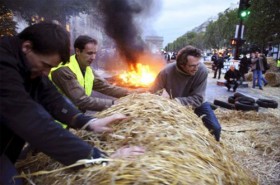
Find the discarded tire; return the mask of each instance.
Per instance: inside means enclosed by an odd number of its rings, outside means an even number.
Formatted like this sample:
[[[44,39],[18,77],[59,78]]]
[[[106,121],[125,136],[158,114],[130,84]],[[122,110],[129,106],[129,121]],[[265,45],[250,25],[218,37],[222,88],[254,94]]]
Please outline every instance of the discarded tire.
[[[253,105],[257,102],[254,101],[256,100],[250,97],[244,97],[246,96],[242,97],[239,97],[235,98],[235,104],[237,102],[248,105]]]
[[[261,107],[268,108],[277,108],[278,107],[278,103],[276,101],[267,99],[259,99],[255,102]]]
[[[212,103],[209,102],[210,106],[212,110],[216,110],[218,107]]]
[[[258,104],[255,103],[251,105],[240,103],[238,100],[237,102],[236,100],[235,105],[236,110],[249,111],[257,111],[258,113],[259,108]]]
[[[236,98],[241,97],[250,97],[246,95],[238,92],[236,92],[236,94],[235,92],[233,96]]]
[[[233,96],[229,96],[228,99],[228,103],[234,104],[235,102],[235,97]]]
[[[224,108],[234,110],[235,109],[235,105],[230,103],[225,102],[218,100],[214,100],[214,105],[217,105]]]

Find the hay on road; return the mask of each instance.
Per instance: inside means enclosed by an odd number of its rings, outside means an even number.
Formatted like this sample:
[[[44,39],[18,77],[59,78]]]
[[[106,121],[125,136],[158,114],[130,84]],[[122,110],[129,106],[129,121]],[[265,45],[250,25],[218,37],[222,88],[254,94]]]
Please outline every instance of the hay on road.
[[[106,166],[96,164],[78,171],[74,171],[62,168],[60,164],[51,160],[42,154],[27,159],[27,165],[18,163],[21,167],[24,173],[21,177],[26,178],[29,183],[42,184],[104,184],[196,184],[204,185],[215,184],[257,184],[257,181],[250,174],[234,161],[228,151],[223,144],[216,142],[214,138],[203,125],[201,119],[196,116],[190,108],[186,108],[175,101],[168,100],[159,96],[150,94],[135,94],[120,99],[117,104],[106,110],[97,114],[97,117],[102,117],[117,113],[129,114],[131,118],[117,124],[113,124],[114,134],[95,135],[84,131],[74,132],[91,144],[101,148],[109,154],[113,153],[116,149],[126,145],[138,145],[143,146],[147,149],[145,154],[136,158],[126,159],[114,159]],[[49,170],[49,172],[41,172],[44,170]]]

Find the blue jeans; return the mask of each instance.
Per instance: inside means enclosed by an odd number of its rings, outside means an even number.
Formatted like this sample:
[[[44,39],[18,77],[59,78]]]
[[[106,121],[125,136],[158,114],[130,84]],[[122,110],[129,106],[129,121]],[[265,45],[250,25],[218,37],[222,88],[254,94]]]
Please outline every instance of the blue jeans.
[[[264,78],[262,74],[262,71],[260,70],[253,70],[253,88],[255,88],[256,82],[257,79],[257,86],[258,84],[259,88],[262,88],[262,80],[264,83],[268,83],[267,82]]]
[[[13,179],[13,176],[19,175],[18,174],[14,165],[6,155],[2,154],[0,157],[0,184],[3,185],[22,185],[22,180],[18,178]]]
[[[220,139],[221,127],[209,103],[208,102],[204,102],[200,107],[198,107],[194,110],[195,114],[199,116],[205,115],[207,115],[203,117],[202,120],[204,124],[208,129],[210,132],[210,133],[214,135],[216,140],[219,141]]]

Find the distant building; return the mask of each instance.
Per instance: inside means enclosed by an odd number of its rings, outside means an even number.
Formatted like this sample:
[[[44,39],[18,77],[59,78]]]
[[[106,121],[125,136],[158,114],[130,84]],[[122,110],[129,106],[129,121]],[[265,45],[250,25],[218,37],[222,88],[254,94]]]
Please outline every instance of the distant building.
[[[103,39],[103,32],[102,28],[97,20],[96,21],[93,15],[83,14],[80,13],[79,16],[74,16],[69,19],[69,21],[66,26],[67,30],[70,32],[71,40],[71,46],[73,46],[73,43],[76,38],[80,35],[86,35],[90,36],[94,38],[98,41],[99,45],[102,45]]]
[[[163,37],[159,36],[146,36],[145,38],[145,42],[149,48],[152,52],[160,52],[163,47],[163,41],[164,41]]]

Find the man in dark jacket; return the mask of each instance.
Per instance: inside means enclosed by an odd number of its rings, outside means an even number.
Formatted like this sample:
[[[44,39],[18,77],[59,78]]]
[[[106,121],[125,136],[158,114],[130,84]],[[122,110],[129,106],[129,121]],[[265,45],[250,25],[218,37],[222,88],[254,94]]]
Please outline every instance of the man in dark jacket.
[[[242,76],[242,81],[245,81],[245,74],[248,73],[249,69],[249,61],[246,55],[246,53],[245,53],[240,61],[239,67],[239,71],[241,78]]]
[[[12,178],[16,173],[14,165],[25,143],[28,142],[32,146],[65,165],[70,165],[81,159],[99,158],[104,157],[104,153],[98,149],[89,145],[55,122],[54,119],[62,122],[73,128],[81,128],[98,133],[106,131],[110,131],[109,123],[127,118],[121,114],[117,114],[100,119],[95,119],[90,116],[86,116],[78,110],[58,92],[47,76],[51,68],[56,66],[62,61],[68,61],[70,53],[70,42],[68,32],[60,26],[52,23],[39,23],[26,28],[19,35],[12,37],[5,37],[1,39],[0,44],[0,145],[0,184],[21,184],[19,180],[13,181]],[[140,147],[119,149],[113,156],[118,157],[141,154],[145,151]]]
[[[216,62],[215,67],[216,65],[214,72],[214,77],[212,78],[216,78],[218,72],[218,79],[220,79],[221,74],[221,70],[224,66],[224,59],[221,52],[220,54],[219,52],[219,55]]]
[[[226,80],[225,86],[227,87],[228,91],[230,91],[232,84],[233,86],[233,92],[235,92],[239,85],[238,79],[239,81],[240,77],[240,74],[238,70],[237,69],[236,70],[234,65],[231,65],[229,70],[226,72],[224,77]]]

